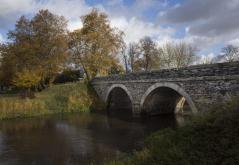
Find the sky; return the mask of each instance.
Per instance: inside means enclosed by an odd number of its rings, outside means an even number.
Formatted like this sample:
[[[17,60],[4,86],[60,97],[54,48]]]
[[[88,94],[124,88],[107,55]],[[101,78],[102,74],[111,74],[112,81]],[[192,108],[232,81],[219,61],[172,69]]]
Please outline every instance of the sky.
[[[41,9],[47,9],[56,14],[62,15],[69,20],[68,25],[68,29],[71,31],[82,27],[80,16],[84,15],[90,12],[92,8],[98,8],[99,10],[108,14],[110,22],[112,26],[124,31],[125,35],[124,38],[127,43],[132,42],[136,42],[141,38],[145,36],[151,36],[160,46],[169,41],[178,42],[183,41],[191,44],[197,47],[199,55],[203,57],[213,57],[219,54],[222,48],[226,45],[231,44],[239,47],[239,0],[0,0],[0,42],[7,42],[7,31],[14,29],[14,25],[21,15],[31,17]]]

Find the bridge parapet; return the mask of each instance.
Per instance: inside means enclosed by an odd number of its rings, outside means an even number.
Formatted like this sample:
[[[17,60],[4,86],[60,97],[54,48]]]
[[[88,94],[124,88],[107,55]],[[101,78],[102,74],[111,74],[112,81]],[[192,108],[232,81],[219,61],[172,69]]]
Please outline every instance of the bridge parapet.
[[[228,76],[239,75],[239,71],[238,66],[239,68],[239,62],[232,62],[230,63],[219,63],[215,64],[199,65],[176,69],[166,69],[158,70],[147,72],[139,72],[120,75],[112,75],[104,77],[96,77],[96,78],[92,80],[92,83],[103,81],[128,81],[137,80],[158,79],[167,79],[184,78],[182,79],[191,78],[207,77]]]

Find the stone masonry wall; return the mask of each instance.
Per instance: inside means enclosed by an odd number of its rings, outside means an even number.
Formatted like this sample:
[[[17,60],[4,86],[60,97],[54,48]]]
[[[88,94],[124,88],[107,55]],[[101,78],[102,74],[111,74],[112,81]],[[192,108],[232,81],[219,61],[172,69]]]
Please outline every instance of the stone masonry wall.
[[[135,111],[140,112],[140,104],[142,97],[149,88],[153,85],[159,83],[172,83],[181,88],[188,94],[194,103],[199,112],[207,109],[211,106],[219,102],[223,101],[227,99],[231,96],[239,96],[239,62],[234,62],[232,63],[225,63],[206,65],[191,66],[191,67],[176,69],[170,69],[157,71],[133,73],[124,75],[116,75],[105,77],[98,77],[92,80],[92,84],[100,97],[105,100],[112,87],[117,85],[124,86],[128,93],[132,98],[132,103]]]

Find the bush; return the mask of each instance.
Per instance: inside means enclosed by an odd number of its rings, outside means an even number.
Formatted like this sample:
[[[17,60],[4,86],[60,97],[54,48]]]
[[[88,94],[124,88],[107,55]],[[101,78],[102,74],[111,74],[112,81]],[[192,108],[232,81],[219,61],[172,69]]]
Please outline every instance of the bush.
[[[63,83],[72,82],[79,81],[80,78],[83,78],[83,74],[81,70],[73,70],[67,69],[69,70],[64,70],[62,73],[58,74],[55,80],[54,81],[55,84]]]

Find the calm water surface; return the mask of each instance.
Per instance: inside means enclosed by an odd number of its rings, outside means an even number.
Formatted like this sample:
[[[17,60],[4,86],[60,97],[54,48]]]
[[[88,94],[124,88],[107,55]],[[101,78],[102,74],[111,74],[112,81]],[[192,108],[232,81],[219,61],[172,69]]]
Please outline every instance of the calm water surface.
[[[0,165],[81,165],[90,164],[90,162],[95,162],[95,164],[100,164],[105,160],[116,158],[126,153],[130,153],[143,147],[144,138],[154,131],[169,127],[175,127],[183,122],[183,118],[168,116],[154,118],[144,121],[137,121],[131,122],[109,117],[99,114],[71,114],[73,115],[53,116],[40,118],[24,119],[5,121],[0,121]]]

